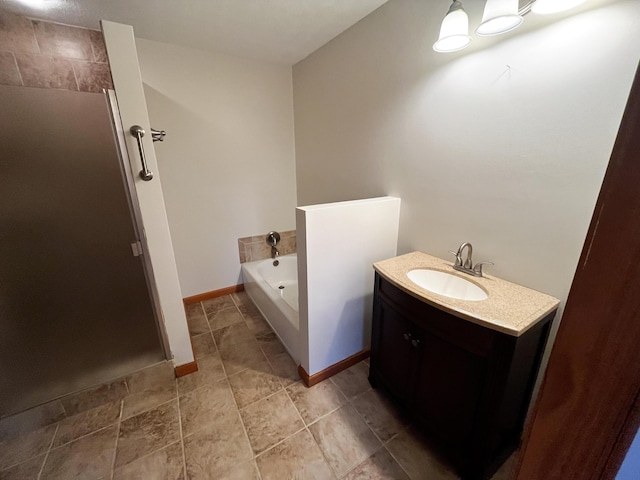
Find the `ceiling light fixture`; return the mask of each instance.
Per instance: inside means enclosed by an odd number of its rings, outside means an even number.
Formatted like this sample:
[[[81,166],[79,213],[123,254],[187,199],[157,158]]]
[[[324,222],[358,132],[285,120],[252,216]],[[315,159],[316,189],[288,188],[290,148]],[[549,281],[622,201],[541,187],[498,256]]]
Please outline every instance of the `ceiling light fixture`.
[[[478,35],[484,36],[502,34],[517,28],[523,21],[523,16],[532,11],[539,14],[548,14],[567,10],[586,2],[586,0],[528,0],[521,8],[519,0],[486,0],[482,21],[476,31]],[[453,1],[442,23],[438,41],[433,45],[433,49],[438,52],[451,52],[463,49],[470,44],[471,38],[468,33],[468,17],[459,0]]]
[[[454,0],[449,9],[441,25],[440,33],[438,41],[433,45],[433,49],[438,52],[450,52],[460,50],[468,46],[471,41],[468,30],[469,26],[468,17],[459,0]]]
[[[496,35],[508,32],[516,28],[521,25],[523,18],[519,13],[519,0],[487,0],[484,11],[482,22],[476,30],[476,33],[483,36]]]

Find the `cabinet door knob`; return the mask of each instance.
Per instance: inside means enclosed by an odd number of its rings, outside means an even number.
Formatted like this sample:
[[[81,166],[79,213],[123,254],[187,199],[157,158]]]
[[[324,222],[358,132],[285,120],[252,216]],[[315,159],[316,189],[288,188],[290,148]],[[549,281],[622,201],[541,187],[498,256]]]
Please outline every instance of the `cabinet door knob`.
[[[407,341],[411,338],[411,334],[409,333],[404,333],[403,336],[405,341]]]
[[[414,348],[418,348],[420,344],[420,340],[417,339],[413,339],[411,343]]]

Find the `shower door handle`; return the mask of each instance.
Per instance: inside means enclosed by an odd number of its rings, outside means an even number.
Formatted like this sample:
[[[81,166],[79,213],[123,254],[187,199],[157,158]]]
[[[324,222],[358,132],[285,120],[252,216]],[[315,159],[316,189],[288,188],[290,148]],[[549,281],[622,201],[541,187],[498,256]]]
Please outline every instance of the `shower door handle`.
[[[139,173],[139,176],[145,181],[150,181],[153,177],[153,173],[148,168],[145,155],[142,141],[142,137],[145,135],[145,131],[140,125],[135,125],[130,128],[130,133],[136,138],[137,142],[142,165],[142,169]]]

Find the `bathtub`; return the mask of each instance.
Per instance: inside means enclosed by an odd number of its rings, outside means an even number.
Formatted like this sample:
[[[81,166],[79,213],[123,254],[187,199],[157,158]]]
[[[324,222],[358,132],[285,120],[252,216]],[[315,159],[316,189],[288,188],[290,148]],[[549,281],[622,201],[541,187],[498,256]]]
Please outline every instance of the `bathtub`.
[[[299,362],[299,330],[297,264],[297,254],[279,256],[279,263],[277,267],[273,266],[273,260],[269,259],[243,263],[241,267],[245,290],[277,335],[295,362]]]

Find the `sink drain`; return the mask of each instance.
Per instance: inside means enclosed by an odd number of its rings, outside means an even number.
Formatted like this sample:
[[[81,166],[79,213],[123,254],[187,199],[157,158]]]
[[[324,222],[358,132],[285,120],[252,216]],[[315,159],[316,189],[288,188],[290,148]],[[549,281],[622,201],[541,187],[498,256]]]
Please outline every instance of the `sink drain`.
[[[278,288],[282,290],[283,289],[286,287],[284,285],[280,285]]]

